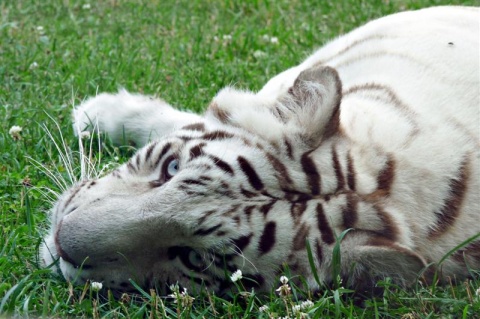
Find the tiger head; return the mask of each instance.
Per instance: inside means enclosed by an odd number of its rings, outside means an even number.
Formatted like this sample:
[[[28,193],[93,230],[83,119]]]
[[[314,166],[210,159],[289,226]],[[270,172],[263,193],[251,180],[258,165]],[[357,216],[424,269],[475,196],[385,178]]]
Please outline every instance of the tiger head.
[[[311,285],[316,285],[307,260],[305,241],[321,237],[321,228],[312,226],[318,223],[314,205],[308,203],[334,194],[338,187],[336,181],[322,181],[322,189],[318,184],[316,166],[321,167],[321,160],[314,163],[309,154],[322,151],[322,145],[337,137],[341,94],[341,83],[335,70],[327,67],[316,67],[302,72],[290,87],[273,104],[267,105],[252,93],[225,89],[216,96],[200,122],[188,125],[142,148],[126,163],[100,179],[83,181],[63,194],[53,208],[51,215],[51,229],[44,241],[41,254],[44,263],[48,265],[58,260],[58,266],[65,279],[80,283],[90,280],[97,281],[114,290],[125,291],[135,290],[132,281],[144,288],[156,287],[162,291],[174,283],[193,289],[204,288],[221,293],[231,285],[229,276],[239,268],[248,279],[246,285],[254,285],[257,290],[269,290],[285,265],[303,274]],[[319,272],[323,268],[318,246],[313,252]]]

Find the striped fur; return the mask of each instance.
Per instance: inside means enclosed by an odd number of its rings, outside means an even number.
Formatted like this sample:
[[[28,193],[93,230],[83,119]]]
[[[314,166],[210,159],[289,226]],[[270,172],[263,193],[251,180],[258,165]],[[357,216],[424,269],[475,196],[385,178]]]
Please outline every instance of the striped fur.
[[[131,291],[130,277],[142,286],[163,289],[169,284],[177,282],[186,287],[204,286],[219,293],[231,286],[227,275],[240,268],[244,275],[254,279],[258,290],[269,290],[285,264],[296,274],[303,275],[311,288],[319,288],[307,257],[307,240],[312,250],[317,275],[325,283],[333,282],[332,252],[340,233],[349,230],[341,243],[341,263],[338,272],[349,286],[363,289],[388,276],[398,283],[407,285],[415,281],[427,264],[433,263],[442,277],[463,278],[480,269],[480,239],[476,239],[456,251],[441,265],[435,264],[460,243],[480,233],[479,129],[480,85],[478,8],[442,7],[398,14],[379,19],[329,43],[301,64],[276,76],[258,94],[226,88],[216,96],[203,116],[176,111],[164,102],[122,92],[115,95],[103,94],[86,102],[75,111],[75,128],[81,130],[86,118],[97,120],[99,130],[107,131],[118,143],[121,131],[138,145],[148,144],[125,164],[104,177],[75,185],[58,200],[51,214],[52,226],[40,253],[46,266],[59,259],[59,269],[67,279],[82,282],[89,279],[102,282],[108,287],[123,291]],[[150,136],[156,140],[147,144]]]

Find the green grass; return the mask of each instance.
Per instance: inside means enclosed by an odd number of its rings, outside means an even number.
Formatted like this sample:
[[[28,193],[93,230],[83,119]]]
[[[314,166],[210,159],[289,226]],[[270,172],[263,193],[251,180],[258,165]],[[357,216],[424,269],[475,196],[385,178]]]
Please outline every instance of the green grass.
[[[448,3],[478,5],[476,1],[421,0],[417,1],[385,0],[381,1],[335,0],[326,1],[302,0],[242,1],[153,0],[149,1],[127,0],[78,1],[74,0],[2,0],[0,4],[0,154],[0,316],[29,317],[62,317],[155,318],[167,317],[198,318],[239,318],[292,316],[291,308],[300,292],[292,287],[294,294],[285,299],[279,298],[273,287],[270,295],[260,296],[232,291],[232,298],[225,299],[209,294],[197,296],[192,305],[182,305],[153,291],[115,299],[109,294],[101,297],[87,286],[74,286],[38,266],[37,253],[41,238],[47,228],[46,217],[52,204],[45,190],[59,191],[58,187],[29,157],[66,176],[66,170],[53,143],[42,126],[47,126],[57,139],[62,132],[65,141],[75,149],[77,144],[71,130],[70,113],[73,105],[101,91],[115,91],[122,86],[132,91],[158,95],[173,104],[183,108],[201,111],[220,88],[230,84],[255,90],[277,73],[298,63],[316,48],[332,37],[348,31],[371,19],[401,10]],[[340,288],[309,296],[315,305],[308,310],[311,318],[480,318],[480,302],[475,293],[480,286],[480,280],[476,279],[455,285],[418,287],[407,290],[399,289],[387,281],[381,284],[386,290],[381,297],[368,299],[359,305],[352,297],[353,292]],[[113,161],[116,155],[124,162],[130,151],[108,147],[100,165]],[[21,139],[15,142],[8,133],[13,125],[22,126]],[[264,36],[277,37],[280,43],[274,44],[265,40]],[[261,305],[269,305],[269,312],[258,312]],[[224,40],[223,35],[231,35],[231,41]],[[260,57],[255,55],[256,50],[265,53]],[[59,123],[59,130],[52,119]]]

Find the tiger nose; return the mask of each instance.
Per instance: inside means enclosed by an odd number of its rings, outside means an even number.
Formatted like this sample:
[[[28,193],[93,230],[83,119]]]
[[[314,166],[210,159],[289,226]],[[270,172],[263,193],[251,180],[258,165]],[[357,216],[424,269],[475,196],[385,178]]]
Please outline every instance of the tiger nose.
[[[58,255],[60,257],[65,261],[71,264],[75,267],[79,266],[75,260],[68,255],[66,251],[62,248],[60,240],[60,234],[63,222],[63,220],[57,224],[57,229],[54,238],[55,247]]]

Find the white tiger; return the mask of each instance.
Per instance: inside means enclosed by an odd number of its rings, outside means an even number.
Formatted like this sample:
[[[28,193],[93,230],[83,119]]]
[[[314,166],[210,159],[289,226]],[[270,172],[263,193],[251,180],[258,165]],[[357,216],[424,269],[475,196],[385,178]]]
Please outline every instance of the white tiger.
[[[453,248],[480,233],[480,124],[479,9],[466,7],[438,7],[391,15],[371,22],[327,44],[301,64],[273,77],[258,94],[226,87],[216,96],[203,116],[177,111],[163,101],[123,91],[117,94],[101,94],[85,102],[74,111],[75,129],[80,133],[92,121],[118,143],[125,137],[143,147],[125,164],[100,179],[82,181],[60,197],[51,214],[51,227],[40,252],[45,266],[59,260],[59,268],[66,279],[81,283],[91,279],[120,292],[132,290],[131,279],[141,286],[163,289],[173,282],[191,288],[202,286],[221,293],[231,285],[228,275],[239,269],[256,283],[257,290],[269,290],[286,264],[294,274],[302,275],[312,289],[319,288],[313,270],[323,283],[332,283],[332,251],[340,234],[350,228],[341,242],[341,263],[338,272],[349,286],[363,289],[388,276],[401,285],[414,282],[429,263],[437,263]],[[443,277],[463,278],[480,269],[480,241],[478,237],[455,252],[440,265],[430,266]],[[308,261],[306,241],[311,246],[314,268]]]

